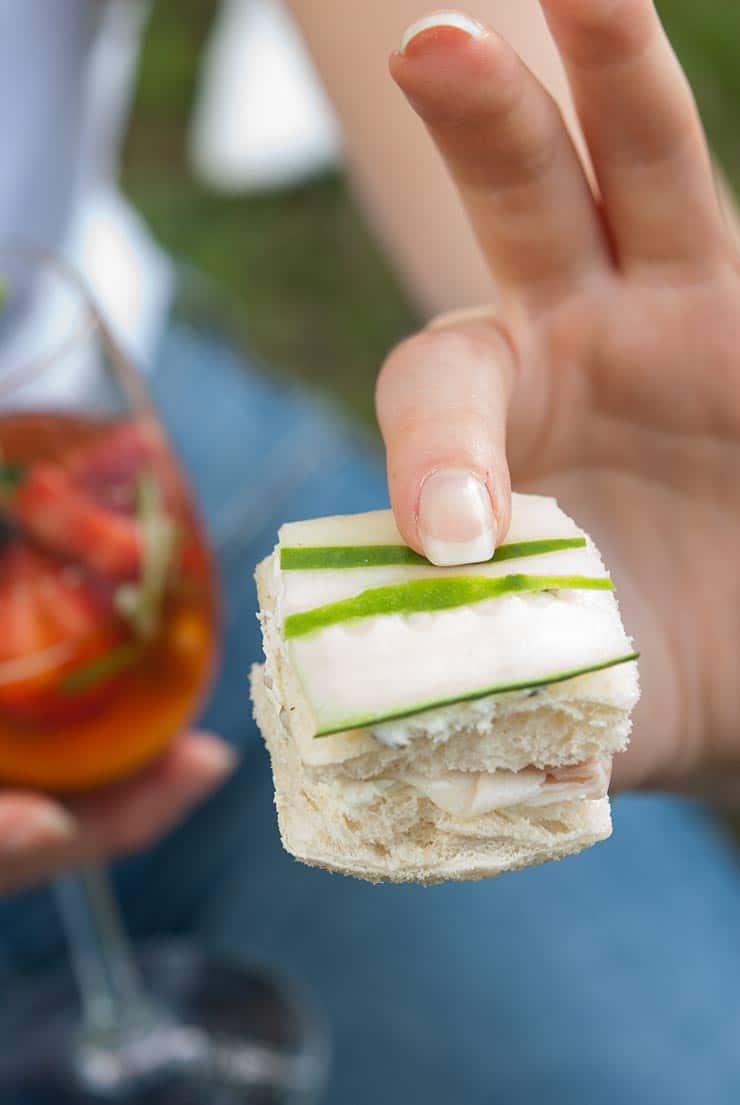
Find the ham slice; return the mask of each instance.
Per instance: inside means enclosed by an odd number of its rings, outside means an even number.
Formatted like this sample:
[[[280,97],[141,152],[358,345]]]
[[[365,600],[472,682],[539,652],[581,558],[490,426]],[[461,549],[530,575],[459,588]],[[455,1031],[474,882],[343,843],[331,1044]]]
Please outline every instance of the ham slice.
[[[434,778],[415,775],[406,775],[402,781],[415,788],[437,806],[452,815],[472,820],[499,809],[521,805],[536,807],[577,800],[603,798],[607,792],[611,771],[611,756],[604,759],[593,759],[580,764],[542,769],[531,767],[515,772],[501,770],[490,773],[449,772]]]

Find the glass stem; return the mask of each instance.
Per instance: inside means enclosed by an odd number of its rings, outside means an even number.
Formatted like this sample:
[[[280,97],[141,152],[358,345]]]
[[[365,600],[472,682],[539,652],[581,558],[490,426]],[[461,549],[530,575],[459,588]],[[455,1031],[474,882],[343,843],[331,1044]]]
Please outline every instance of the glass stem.
[[[74,972],[81,996],[85,1030],[103,1035],[126,1030],[137,1024],[155,1019],[154,1011],[145,996],[141,979],[107,873],[102,868],[90,867],[79,873],[60,878],[54,885],[57,900],[71,955]]]

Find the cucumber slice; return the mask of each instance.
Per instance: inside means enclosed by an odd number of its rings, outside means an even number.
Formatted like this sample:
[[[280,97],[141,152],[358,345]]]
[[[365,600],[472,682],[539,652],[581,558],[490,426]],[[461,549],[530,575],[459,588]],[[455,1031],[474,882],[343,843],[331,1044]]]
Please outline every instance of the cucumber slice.
[[[637,655],[622,626],[610,579],[594,545],[551,498],[514,495],[512,521],[506,543],[487,564],[444,569],[434,567],[403,544],[390,511],[288,524],[281,529],[279,552],[272,560],[276,600],[275,621],[291,670],[299,682],[312,720],[313,736],[340,734],[458,702],[537,687],[633,661]]]
[[[512,574],[525,574],[535,576],[586,576],[606,579],[607,573],[594,546],[580,545],[575,548],[571,548],[514,559],[492,560],[486,563],[448,568],[435,567],[425,564],[402,564],[329,570],[324,569],[292,570],[281,572],[282,590],[282,613],[284,617],[356,597],[368,590],[409,583],[415,580],[427,581],[439,578],[451,579],[473,575],[477,578],[490,579],[502,578]]]
[[[612,591],[579,590],[556,592],[517,592],[476,603],[408,617],[399,613],[343,622],[285,641],[291,665],[298,678],[313,717],[316,737],[363,727],[456,702],[543,685],[633,660],[636,652],[621,625]]]
[[[66,676],[61,685],[62,692],[72,696],[86,692],[133,667],[141,659],[142,649],[138,643],[126,643],[72,671]]]
[[[601,663],[568,671],[559,671],[545,677],[541,677],[535,682],[523,682],[496,685],[446,699],[432,699],[425,703],[419,703],[411,708],[401,709],[381,715],[369,713],[364,717],[355,717],[346,721],[334,722],[335,727],[331,728],[332,722],[325,723],[327,727],[317,730],[314,738],[325,738],[348,731],[356,731],[412,716],[430,710],[496,695],[536,689],[635,661],[639,658],[639,653],[633,652],[624,656],[615,658]]]
[[[514,495],[515,512],[507,541],[487,563],[443,569],[435,566],[401,543],[391,511],[344,517],[332,517],[282,526],[279,561],[282,583],[281,613],[285,617],[355,597],[368,590],[432,578],[471,575],[494,578],[512,574],[606,577],[606,572],[596,549],[551,499]],[[352,531],[356,531],[357,541],[351,542],[347,539]]]
[[[284,524],[279,531],[280,548],[331,547],[348,547],[385,545],[396,546],[404,544],[391,511],[383,510],[360,514],[332,516]],[[554,499],[550,497],[514,493],[512,497],[512,520],[506,539],[507,544],[541,539],[583,537],[581,530],[558,506]]]
[[[6,463],[0,459],[0,491],[13,491],[21,482],[25,473],[25,468],[22,464]]]
[[[283,571],[351,569],[361,567],[380,567],[400,565],[423,565],[433,569],[431,562],[405,545],[366,545],[364,546],[280,547],[280,566]],[[508,543],[497,548],[490,562],[498,562],[566,550],[586,547],[587,541],[583,536]]]
[[[516,574],[493,579],[476,576],[443,577],[366,590],[356,597],[287,616],[284,622],[284,635],[287,640],[352,620],[397,614],[406,615],[434,612],[456,607],[469,606],[494,598],[519,592],[528,592],[570,590],[614,590],[610,579],[581,576],[536,576]]]

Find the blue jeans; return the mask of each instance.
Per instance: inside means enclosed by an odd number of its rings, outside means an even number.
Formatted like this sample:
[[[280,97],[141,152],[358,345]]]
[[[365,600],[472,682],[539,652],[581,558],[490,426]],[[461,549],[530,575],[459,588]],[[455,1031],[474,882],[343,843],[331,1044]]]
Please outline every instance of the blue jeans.
[[[161,411],[191,475],[219,553],[226,595],[225,658],[222,674],[204,720],[240,747],[240,770],[215,798],[147,854],[119,865],[115,875],[133,935],[187,932],[215,950],[275,965],[310,982],[332,1020],[336,1058],[326,1105],[633,1105],[734,1105],[740,1098],[740,882],[735,851],[711,819],[697,806],[663,798],[626,798],[615,803],[615,837],[580,857],[487,882],[431,888],[377,887],[302,867],[281,851],[275,822],[269,766],[251,720],[246,674],[260,653],[251,570],[269,550],[281,520],[383,506],[386,493],[380,460],[327,407],[289,386],[271,383],[218,341],[180,328],[169,332],[153,384]],[[47,891],[37,891],[0,905],[0,995],[3,977],[64,953]]]

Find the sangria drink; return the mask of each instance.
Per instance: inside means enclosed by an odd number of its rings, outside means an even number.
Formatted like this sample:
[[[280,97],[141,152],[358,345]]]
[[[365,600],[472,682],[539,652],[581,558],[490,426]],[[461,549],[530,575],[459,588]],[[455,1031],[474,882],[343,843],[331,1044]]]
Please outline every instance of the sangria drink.
[[[62,413],[0,413],[0,781],[61,792],[85,789],[122,778],[156,756],[193,715],[213,670],[216,635],[216,594],[211,560],[185,485],[156,421],[147,414],[110,420]]]
[[[187,487],[156,416],[143,380],[112,336],[78,276],[60,261],[33,248],[0,247],[0,791],[44,790],[75,806],[77,796],[126,778],[156,758],[194,720],[215,668],[218,633],[218,601],[214,564]],[[4,992],[0,1008],[0,1100],[45,1105],[176,1102],[180,1105],[313,1105],[325,1079],[327,1060],[324,1026],[302,994],[269,973],[215,960],[189,942],[166,940],[140,952],[131,948],[104,870],[90,867],[57,880],[54,888],[71,953],[69,970],[35,976]]]

